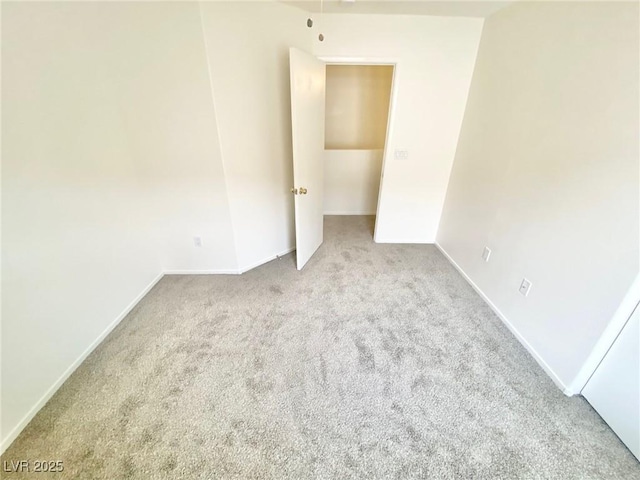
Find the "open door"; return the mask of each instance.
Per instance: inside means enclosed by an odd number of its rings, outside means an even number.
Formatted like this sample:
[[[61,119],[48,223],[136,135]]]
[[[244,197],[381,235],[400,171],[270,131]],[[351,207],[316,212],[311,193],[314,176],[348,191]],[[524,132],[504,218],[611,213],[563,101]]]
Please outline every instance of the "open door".
[[[294,195],[297,269],[301,270],[323,241],[323,180],[325,105],[325,64],[308,53],[295,48],[290,48],[290,74],[292,121],[293,160],[294,185],[291,191]]]

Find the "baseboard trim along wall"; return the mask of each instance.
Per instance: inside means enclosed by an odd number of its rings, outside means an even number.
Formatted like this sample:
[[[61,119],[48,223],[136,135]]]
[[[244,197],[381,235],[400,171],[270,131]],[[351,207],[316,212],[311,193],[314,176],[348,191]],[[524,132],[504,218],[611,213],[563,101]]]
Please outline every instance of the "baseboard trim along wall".
[[[235,269],[223,269],[219,270],[215,269],[209,270],[183,270],[178,269],[174,270],[165,270],[162,275],[239,275],[241,272]]]
[[[578,394],[580,392],[575,392],[565,385],[551,368],[531,345],[526,340],[517,329],[488,297],[473,281],[442,247],[436,241],[435,245],[438,249],[488,305],[507,327],[511,332],[533,357],[551,379],[562,391],[565,395],[570,396]]]
[[[374,238],[374,242],[384,244],[384,243],[393,244],[434,244],[434,241],[432,239],[431,241],[422,239],[392,239],[386,238],[382,239]]]
[[[122,312],[85,350],[65,371],[54,383],[7,436],[7,438],[2,439],[2,443],[0,446],[0,454],[4,452],[9,447],[22,431],[58,390],[61,386],[107,336],[151,290],[165,275],[239,275],[292,252],[296,249],[291,247],[275,255],[271,255],[260,261],[237,270],[167,270],[161,273],[135,297]]]
[[[238,272],[241,274],[246,272],[271,261],[279,258],[292,252],[296,249],[295,246],[288,248],[281,252],[274,255],[271,255],[259,261],[240,268]]]
[[[161,273],[148,285],[86,349],[46,392],[27,414],[2,442],[0,449],[0,454],[6,450],[39,411],[78,367],[108,335],[161,279],[165,275],[194,275],[227,274],[236,275],[244,273],[261,265],[293,252],[296,247],[291,247],[277,254],[269,256],[259,261],[236,270],[168,270]],[[565,386],[555,373],[505,316],[439,244],[435,243],[436,247],[481,297],[527,350],[565,395],[570,396],[578,393]],[[400,243],[417,243],[405,241]]]
[[[133,309],[162,278],[165,273],[160,273],[157,277],[152,280],[129,304],[116,318],[83,352],[65,371],[53,384],[14,428],[2,442],[0,446],[0,454],[4,452],[8,448],[40,410],[51,398],[62,385],[94,350],[111,332]]]
[[[176,269],[165,270],[164,275],[239,275],[247,272],[264,264],[288,254],[294,251],[296,247],[291,247],[274,255],[271,255],[259,261],[237,269],[226,269],[198,270]]]
[[[344,211],[330,211],[328,212],[324,212],[323,215],[334,216],[373,216],[377,215],[375,211],[360,212]]]
[[[2,442],[0,445],[0,454],[4,452],[13,442],[39,411],[82,363],[109,334],[165,275],[238,275],[246,272],[263,264],[288,254],[295,250],[295,247],[290,247],[282,252],[268,257],[260,261],[237,270],[168,270],[161,273],[140,293],[130,303],[106,329],[99,335],[53,384],[23,418]]]

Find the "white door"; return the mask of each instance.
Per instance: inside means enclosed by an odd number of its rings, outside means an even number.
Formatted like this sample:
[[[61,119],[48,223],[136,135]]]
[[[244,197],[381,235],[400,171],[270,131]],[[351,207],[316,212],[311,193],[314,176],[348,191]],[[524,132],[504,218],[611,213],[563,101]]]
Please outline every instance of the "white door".
[[[301,270],[323,241],[323,184],[325,89],[325,64],[311,55],[295,48],[290,48],[290,74],[292,121],[294,187],[292,189],[295,205],[296,254],[298,270]]]
[[[634,312],[581,393],[601,416],[635,456],[640,460],[640,304]]]

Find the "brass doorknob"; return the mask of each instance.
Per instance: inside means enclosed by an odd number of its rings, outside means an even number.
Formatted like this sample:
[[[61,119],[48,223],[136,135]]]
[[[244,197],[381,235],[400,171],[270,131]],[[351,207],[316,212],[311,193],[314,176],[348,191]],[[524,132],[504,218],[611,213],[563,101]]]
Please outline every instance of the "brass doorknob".
[[[302,196],[303,195],[307,194],[307,189],[303,187],[300,187],[299,192]]]
[[[299,194],[298,193],[298,189],[294,188],[292,188],[290,189],[291,193],[293,193],[295,195]]]

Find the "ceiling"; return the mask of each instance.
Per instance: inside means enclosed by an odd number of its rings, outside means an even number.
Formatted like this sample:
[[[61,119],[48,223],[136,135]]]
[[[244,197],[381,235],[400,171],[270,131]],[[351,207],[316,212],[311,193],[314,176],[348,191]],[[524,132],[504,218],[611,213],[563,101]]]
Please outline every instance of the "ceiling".
[[[323,13],[380,14],[403,15],[457,16],[462,17],[487,17],[499,10],[515,2],[514,1],[454,0],[427,1],[421,0],[356,0],[352,2],[337,0],[323,0]],[[294,6],[310,12],[320,12],[320,0],[284,0],[283,3]]]

